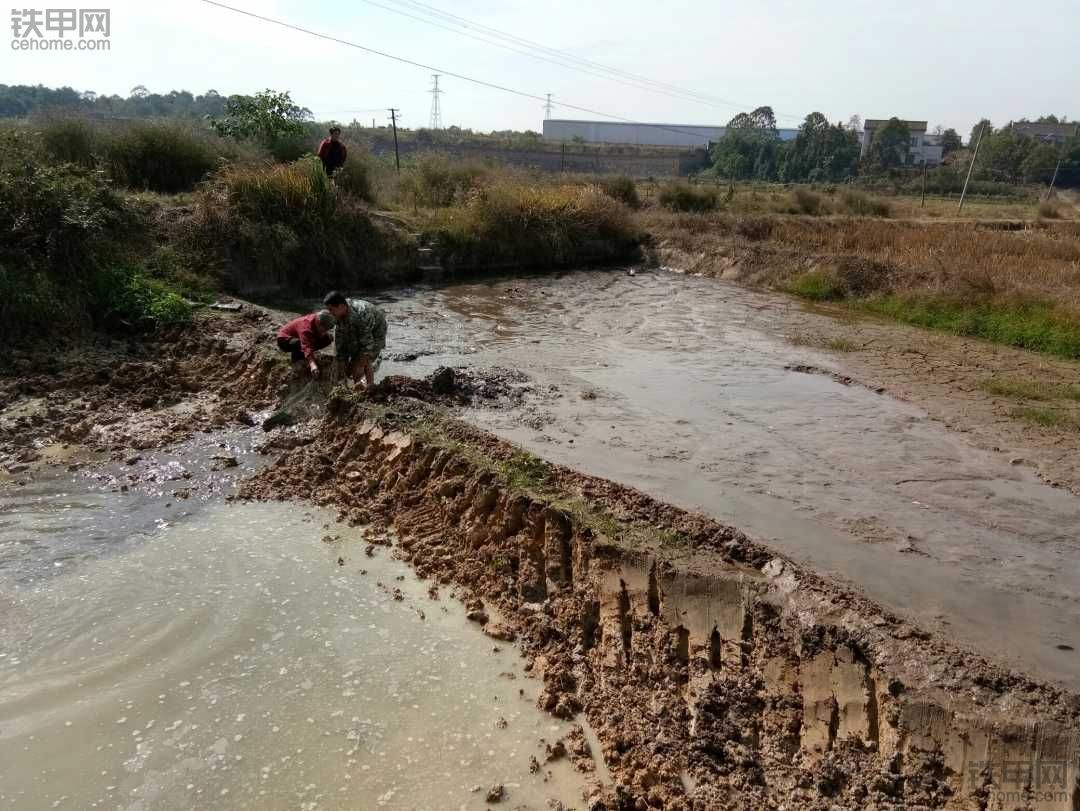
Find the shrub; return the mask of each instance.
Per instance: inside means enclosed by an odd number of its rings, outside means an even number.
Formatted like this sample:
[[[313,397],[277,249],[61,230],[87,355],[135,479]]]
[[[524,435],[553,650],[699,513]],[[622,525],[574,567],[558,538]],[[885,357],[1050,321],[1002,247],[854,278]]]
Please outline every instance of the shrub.
[[[140,123],[121,131],[109,141],[106,149],[110,173],[115,181],[130,188],[170,193],[189,191],[211,171],[217,162],[217,156],[206,140],[185,127],[172,124]]]
[[[9,341],[34,339],[56,327],[63,335],[87,326],[145,326],[185,319],[188,305],[166,282],[157,280],[143,268],[125,263],[123,255],[133,253],[131,242],[140,232],[131,212],[109,186],[101,172],[84,169],[70,163],[57,165],[41,161],[33,146],[17,134],[0,140],[0,230],[8,236],[0,242],[0,336]]]
[[[824,301],[837,300],[844,297],[843,285],[835,273],[828,270],[815,269],[803,272],[786,284],[785,288],[788,292],[801,297],[816,301]]]
[[[41,131],[41,138],[45,151],[53,161],[78,165],[85,168],[93,168],[97,162],[97,158],[103,144],[103,136],[86,121],[75,118],[56,118],[46,122]]]
[[[1047,219],[1056,219],[1062,216],[1061,210],[1057,203],[1052,201],[1047,200],[1040,203],[1038,209],[1038,216]]]
[[[719,204],[719,196],[715,188],[700,186],[695,186],[685,183],[678,182],[667,184],[660,189],[658,199],[661,205],[673,211],[682,212],[701,212],[715,210]]]
[[[363,147],[358,146],[350,148],[347,161],[334,175],[334,181],[337,187],[363,201],[374,203],[376,198],[375,191],[376,177],[379,172],[379,167],[375,159]]]
[[[472,192],[462,210],[450,210],[439,218],[436,230],[444,253],[444,261],[454,267],[487,268],[501,265],[534,268],[564,267],[569,265],[627,260],[635,254],[640,236],[627,209],[594,186],[563,186],[555,187],[499,185]]]
[[[808,189],[802,188],[796,188],[793,192],[793,196],[797,212],[812,216],[817,216],[822,213],[823,203],[822,196]]]
[[[854,191],[848,190],[842,196],[842,202],[847,213],[857,216],[891,217],[891,207],[888,202]]]
[[[406,170],[399,186],[401,193],[412,200],[415,205],[432,208],[446,207],[463,200],[469,192],[480,187],[489,174],[489,167],[477,161],[452,160],[444,155],[433,153],[420,155]]]
[[[297,160],[313,151],[308,137],[302,133],[281,133],[267,140],[265,146],[272,159],[280,163],[289,163]]]
[[[618,200],[632,209],[636,210],[641,207],[641,203],[634,180],[626,175],[602,178],[598,185],[603,192],[614,199]]]
[[[193,240],[202,252],[205,264],[220,266],[224,257],[226,276],[233,287],[246,290],[284,287],[306,292],[333,286],[352,287],[374,282],[378,264],[406,247],[399,236],[374,222],[362,202],[334,187],[317,158],[311,156],[291,164],[229,167],[216,174],[199,199],[193,223]]]

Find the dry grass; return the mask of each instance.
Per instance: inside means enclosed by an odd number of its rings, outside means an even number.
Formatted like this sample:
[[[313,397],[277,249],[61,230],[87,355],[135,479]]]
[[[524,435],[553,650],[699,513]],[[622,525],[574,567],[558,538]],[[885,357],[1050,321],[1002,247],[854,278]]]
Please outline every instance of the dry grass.
[[[845,301],[879,314],[918,325],[1070,357],[1080,357],[1080,223],[919,222],[857,217],[767,216],[734,216],[728,213],[674,215],[653,210],[643,217],[646,229],[666,246],[713,261],[699,261],[694,271],[721,273],[751,285],[779,288],[816,301]]]

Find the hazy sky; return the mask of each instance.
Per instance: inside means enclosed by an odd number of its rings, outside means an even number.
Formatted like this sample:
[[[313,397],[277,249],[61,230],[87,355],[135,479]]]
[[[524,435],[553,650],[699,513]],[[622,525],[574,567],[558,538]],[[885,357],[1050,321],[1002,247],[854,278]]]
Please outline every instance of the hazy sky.
[[[741,109],[769,103],[777,112],[781,126],[796,126],[807,112],[819,110],[831,119],[901,117],[956,127],[965,137],[977,119],[986,114],[996,123],[1048,113],[1080,116],[1080,48],[1075,47],[1075,32],[1080,30],[1080,3],[1075,0],[960,0],[885,4],[860,0],[723,0],[657,3],[634,0],[548,0],[543,3],[508,0],[423,0],[427,5],[584,58],[717,99],[711,104],[655,93],[531,58],[396,14],[389,7],[419,16],[424,12],[399,0],[329,0],[325,2],[231,0],[230,4],[440,68],[565,102],[636,120],[689,124],[722,124]],[[125,95],[138,83],[160,93],[173,89],[247,93],[265,88],[286,89],[320,118],[383,120],[385,106],[401,107],[407,127],[428,125],[430,72],[235,14],[194,0],[154,3],[129,0],[96,0],[87,7],[111,7],[112,44],[110,52],[31,52],[11,50],[10,4],[5,6],[0,83],[57,86]],[[540,129],[543,104],[444,76],[443,122],[478,129]],[[598,118],[556,105],[553,118]],[[51,0],[20,0],[20,7],[62,7]]]

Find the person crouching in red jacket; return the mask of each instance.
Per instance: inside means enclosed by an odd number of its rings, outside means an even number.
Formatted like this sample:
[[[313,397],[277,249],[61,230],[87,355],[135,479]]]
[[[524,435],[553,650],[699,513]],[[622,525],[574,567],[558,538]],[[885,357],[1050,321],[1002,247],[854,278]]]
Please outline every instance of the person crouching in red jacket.
[[[330,333],[336,323],[332,314],[324,309],[292,320],[283,326],[277,334],[277,346],[281,351],[290,353],[293,363],[306,362],[307,367],[313,377],[319,377],[319,369],[315,356],[316,352],[329,346],[333,340]]]

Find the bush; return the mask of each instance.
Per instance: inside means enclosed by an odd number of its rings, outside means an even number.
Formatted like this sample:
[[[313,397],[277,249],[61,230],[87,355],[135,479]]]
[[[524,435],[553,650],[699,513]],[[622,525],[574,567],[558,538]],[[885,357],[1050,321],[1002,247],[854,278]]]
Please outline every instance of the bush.
[[[108,143],[106,149],[110,173],[115,181],[133,189],[172,193],[191,191],[217,164],[217,155],[205,139],[186,128],[172,124],[140,123],[119,132]]]
[[[452,267],[477,268],[508,266],[535,268],[565,267],[579,264],[622,261],[634,257],[640,236],[627,209],[594,186],[570,186],[550,187],[504,185],[473,191],[462,210],[453,210],[441,215],[436,229],[446,263]]]
[[[793,196],[797,212],[812,216],[817,216],[822,213],[823,205],[823,199],[820,195],[808,189],[802,188],[796,188],[793,192]]]
[[[46,122],[41,131],[41,138],[45,151],[53,161],[61,163],[71,163],[86,168],[92,168],[96,165],[98,156],[103,144],[103,137],[94,127],[84,120],[73,118],[57,118]]]
[[[310,156],[292,164],[230,167],[218,172],[199,199],[193,225],[193,240],[203,253],[205,265],[220,265],[224,256],[226,276],[233,287],[246,290],[284,287],[307,292],[334,286],[355,287],[374,282],[379,262],[394,258],[395,252],[407,248],[398,235],[375,223],[362,202],[334,187],[317,158]]]
[[[277,135],[267,141],[265,145],[267,150],[273,159],[280,163],[288,163],[293,162],[312,152],[310,140],[305,134],[286,133]]]
[[[485,164],[475,161],[453,160],[443,154],[429,153],[420,156],[406,169],[399,186],[401,193],[412,200],[415,205],[432,208],[446,207],[462,201],[470,191],[479,188],[488,177],[490,170]]]
[[[603,177],[598,184],[601,190],[610,197],[623,203],[635,211],[641,207],[641,203],[634,180],[627,176]]]
[[[682,212],[702,212],[714,210],[719,206],[719,196],[716,189],[710,187],[696,186],[680,182],[667,184],[661,188],[658,198],[661,205],[673,211]]]
[[[375,192],[376,178],[380,168],[374,158],[363,147],[357,146],[350,148],[346,163],[334,173],[333,179],[337,187],[363,201],[374,203],[376,198]]]
[[[1038,216],[1047,219],[1056,219],[1061,217],[1062,213],[1058,203],[1047,200],[1040,203],[1038,209]]]
[[[68,163],[57,165],[41,161],[34,143],[15,133],[0,140],[0,230],[8,237],[0,242],[0,337],[7,341],[32,340],[54,328],[67,336],[82,327],[145,326],[185,319],[188,305],[166,282],[156,280],[142,267],[125,263],[125,255],[133,253],[131,242],[139,231],[132,213],[110,187],[102,173]]]
[[[842,197],[843,206],[848,213],[857,216],[891,217],[891,207],[888,202],[854,191],[845,191]]]

